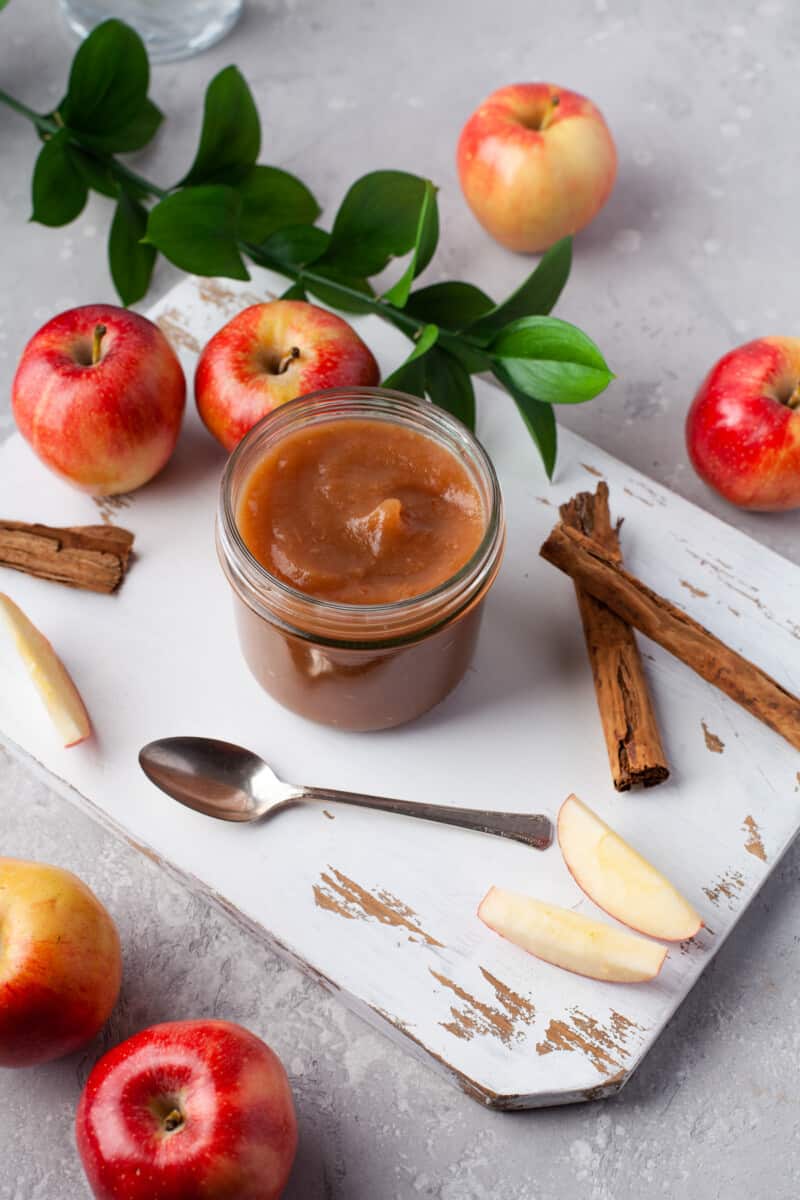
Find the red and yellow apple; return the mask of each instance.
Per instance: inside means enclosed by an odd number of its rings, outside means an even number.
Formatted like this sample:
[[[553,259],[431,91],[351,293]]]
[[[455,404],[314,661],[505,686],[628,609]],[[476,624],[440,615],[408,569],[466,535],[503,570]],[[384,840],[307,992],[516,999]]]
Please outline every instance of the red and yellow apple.
[[[208,430],[231,452],[250,428],[278,406],[310,392],[335,387],[378,385],[380,377],[378,366],[369,348],[343,319],[310,303],[296,300],[278,300],[245,308],[210,339],[199,360],[195,377],[195,394],[198,410]]]
[[[457,165],[463,193],[475,216],[488,233],[505,247],[518,252],[541,252],[566,235],[576,233],[592,220],[607,201],[615,180],[617,164],[616,147],[602,114],[591,101],[574,92],[546,83],[526,83],[504,87],[491,94],[468,119],[461,133],[457,151]]]
[[[79,1103],[75,1124],[78,1150],[93,1193],[97,1200],[160,1200],[276,1200],[286,1185],[296,1150],[297,1128],[290,1086],[280,1060],[266,1044],[243,1027],[217,1019],[164,1023],[144,1030],[111,1050],[93,1068]]]
[[[566,865],[579,887],[605,912],[640,933],[668,941],[681,941],[693,937],[703,925],[699,914],[668,880],[576,796],[570,795],[559,810],[557,825],[558,840]]]
[[[93,1038],[108,1019],[119,993],[122,969],[119,936],[110,915],[88,887],[72,873],[55,866],[0,857],[0,1067],[29,1067],[69,1054]]]
[[[91,495],[108,495],[131,491],[145,484],[165,466],[175,447],[185,407],[185,378],[176,354],[159,328],[145,317],[113,305],[88,305],[64,312],[50,320],[30,340],[22,354],[12,386],[12,406],[18,428],[42,461],[63,479]]]
[[[477,909],[480,920],[494,931],[541,960],[578,974],[602,981],[630,983],[650,981],[658,974],[668,953],[663,946],[617,929],[571,910],[548,904],[528,896],[492,886]]]
[[[10,634],[13,648],[29,676],[66,748],[76,745],[91,735],[91,724],[85,705],[71,677],[48,640],[13,601],[6,594],[0,594],[0,619]],[[0,643],[0,666],[7,667],[2,672],[10,681],[13,672],[9,665],[2,662],[5,645]]]
[[[800,337],[763,337],[740,346],[722,357],[706,376],[689,409],[686,425],[686,441],[690,459],[699,476],[723,497],[739,507],[760,511],[779,511],[800,507]]]

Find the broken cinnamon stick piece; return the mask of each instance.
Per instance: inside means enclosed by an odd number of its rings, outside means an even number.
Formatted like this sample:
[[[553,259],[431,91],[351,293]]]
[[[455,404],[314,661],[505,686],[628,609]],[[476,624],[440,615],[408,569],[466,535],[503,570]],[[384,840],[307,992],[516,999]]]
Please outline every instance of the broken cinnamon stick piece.
[[[605,605],[588,593],[576,582],[575,587],[614,786],[617,791],[628,791],[633,785],[654,786],[669,778],[669,770],[638,646],[631,626]],[[617,529],[611,524],[607,483],[600,482],[595,493],[581,492],[559,508],[563,523],[595,541],[619,564],[622,560]]]
[[[800,749],[800,700],[760,668],[726,645],[680,609],[653,591],[618,563],[608,551],[580,532],[561,524],[553,530],[540,550],[542,557],[569,575],[581,587],[610,608],[631,625],[674,655],[783,737],[795,748]]]
[[[72,587],[103,593],[112,593],[119,585],[127,568],[134,535],[123,528],[106,525],[59,528],[11,521],[0,521],[0,564],[42,578],[53,580]]]

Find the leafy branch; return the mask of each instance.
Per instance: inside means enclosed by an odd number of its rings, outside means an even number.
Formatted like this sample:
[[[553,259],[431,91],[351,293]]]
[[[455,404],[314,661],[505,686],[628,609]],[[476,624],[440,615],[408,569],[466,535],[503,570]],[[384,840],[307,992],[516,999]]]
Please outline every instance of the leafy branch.
[[[321,209],[304,182],[280,168],[258,163],[262,129],[251,91],[236,66],[223,69],[207,87],[199,145],[190,168],[176,184],[163,188],[142,177],[117,156],[141,150],[157,133],[164,116],[149,96],[149,62],[141,38],[126,24],[111,18],[96,28],[79,48],[72,63],[66,94],[54,112],[37,113],[0,89],[0,101],[33,124],[42,142],[32,179],[33,221],[60,227],[79,217],[92,190],[115,201],[108,242],[111,278],[124,305],[145,297],[159,252],[179,268],[200,275],[249,279],[246,258],[291,280],[285,297],[314,298],[344,313],[374,313],[406,334],[414,343],[408,358],[385,381],[387,385],[429,398],[474,428],[476,406],[471,375],[490,371],[515,400],[550,476],[557,458],[553,404],[585,402],[604,390],[613,377],[596,345],[575,326],[549,316],[567,280],[571,265],[571,238],[555,244],[515,293],[499,304],[473,284],[451,281],[415,288],[415,281],[434,256],[439,234],[436,188],[430,180],[399,171],[378,170],[351,185],[328,232],[316,223]],[[380,295],[372,282],[395,259],[405,259],[400,276]]]

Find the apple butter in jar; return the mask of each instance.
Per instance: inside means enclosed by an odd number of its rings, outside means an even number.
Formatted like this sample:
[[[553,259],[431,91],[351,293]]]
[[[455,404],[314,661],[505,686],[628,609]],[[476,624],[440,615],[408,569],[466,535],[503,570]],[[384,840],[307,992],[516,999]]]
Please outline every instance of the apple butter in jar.
[[[499,570],[505,535],[502,500],[495,472],[482,446],[458,420],[424,400],[383,389],[353,388],[321,391],[283,405],[257,424],[234,450],[223,477],[217,525],[218,554],[233,593],[240,642],[247,665],[264,689],[282,705],[316,722],[351,730],[383,729],[409,721],[439,703],[461,679],[473,656],[485,598]]]

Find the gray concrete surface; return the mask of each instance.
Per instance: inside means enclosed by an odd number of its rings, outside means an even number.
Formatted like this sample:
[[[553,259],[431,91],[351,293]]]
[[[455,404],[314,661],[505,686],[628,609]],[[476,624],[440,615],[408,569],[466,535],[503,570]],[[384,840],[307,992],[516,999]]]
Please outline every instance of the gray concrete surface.
[[[226,42],[194,61],[154,71],[154,95],[170,116],[156,147],[140,157],[142,169],[164,183],[179,177],[191,158],[204,82],[221,66],[237,61],[253,87],[264,119],[264,158],[302,174],[330,212],[353,178],[380,165],[429,173],[441,186],[443,238],[430,278],[468,277],[499,297],[524,275],[528,263],[499,249],[477,228],[458,192],[452,157],[461,122],[486,92],[505,82],[543,77],[585,92],[603,108],[618,141],[622,171],[607,209],[578,241],[574,275],[559,311],[594,334],[620,378],[603,398],[559,416],[569,426],[800,563],[800,516],[746,516],[717,501],[694,476],[683,450],[682,422],[692,392],[707,367],[732,344],[763,333],[797,333],[798,184],[800,161],[796,102],[800,12],[795,1],[562,0],[552,6],[519,0],[380,1],[250,0],[242,24]],[[209,1014],[241,1021],[271,1041],[288,1066],[298,1104],[302,1140],[287,1200],[551,1200],[640,1200],[641,1196],[787,1200],[800,1192],[797,969],[800,850],[791,851],[624,1093],[607,1103],[510,1116],[485,1112],[351,1015],[337,1002],[65,802],[18,764],[0,755],[0,853],[55,861],[80,873],[107,903],[123,931],[127,969],[121,1004],[100,1040],[78,1056],[34,1071],[0,1074],[0,1200],[71,1200],[87,1193],[72,1144],[71,1117],[86,1072],[101,1050],[150,1022]],[[0,108],[0,438],[11,429],[7,398],[15,361],[27,337],[51,314],[76,303],[113,299],[104,261],[108,203],[95,199],[77,224],[54,232],[26,224],[35,140],[24,121]],[[72,50],[52,0],[13,0],[0,17],[0,85],[41,110],[58,102]],[[151,296],[169,287],[175,273],[161,266]]]

